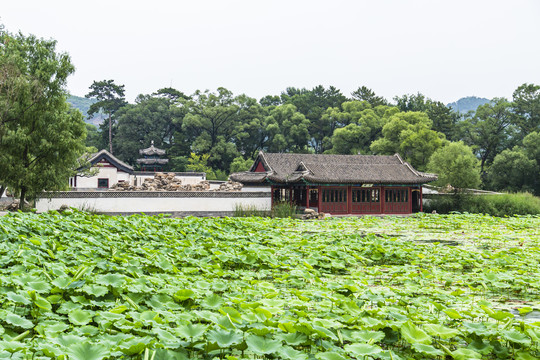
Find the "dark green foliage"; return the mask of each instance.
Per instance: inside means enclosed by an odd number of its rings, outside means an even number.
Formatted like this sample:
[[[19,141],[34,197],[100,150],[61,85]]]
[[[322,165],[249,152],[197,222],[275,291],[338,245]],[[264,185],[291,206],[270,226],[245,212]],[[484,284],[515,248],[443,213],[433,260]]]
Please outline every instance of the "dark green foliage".
[[[113,118],[114,114],[120,109],[127,104],[124,95],[124,85],[116,85],[113,80],[105,80],[101,81],[94,81],[90,88],[91,91],[85,97],[98,100],[90,106],[88,110],[88,116],[92,116],[97,113],[101,112],[107,114],[108,122],[101,124],[102,133],[105,141],[109,146],[109,152],[113,154],[113,136],[114,132],[113,128],[116,124]],[[108,128],[108,132],[104,130]]]
[[[443,214],[454,212],[461,212],[485,214],[496,216],[533,215],[540,215],[540,198],[527,193],[520,193],[518,194],[484,195],[456,194],[439,195],[429,199],[427,203],[424,207],[424,212],[429,212],[436,211]]]
[[[369,103],[373,107],[382,106],[386,106],[390,103],[384,98],[376,95],[374,91],[364,86],[358,87],[358,89],[351,93],[353,99],[361,101],[365,101]]]
[[[67,93],[65,89],[67,77],[75,71],[68,54],[56,52],[56,41],[40,39],[32,35],[0,33],[0,121],[0,186],[7,186],[20,195],[22,208],[26,197],[33,198],[44,190],[59,190],[65,188],[69,177],[79,165],[78,159],[84,150],[85,126],[80,111],[71,108],[66,101]]]
[[[539,167],[536,138],[530,137],[525,141],[526,132],[538,127],[538,85],[524,84],[515,91],[513,102],[502,99],[489,100],[476,98],[466,98],[459,101],[460,111],[467,102],[485,103],[466,115],[455,112],[440,102],[428,98],[420,93],[394,97],[395,106],[363,85],[351,94],[353,99],[348,99],[335,87],[318,86],[311,89],[289,87],[278,96],[267,95],[258,101],[243,94],[236,96],[224,87],[214,91],[197,91],[190,96],[171,88],[160,89],[151,95],[140,95],[135,105],[124,106],[112,117],[111,136],[118,156],[134,165],[138,150],[154,140],[157,146],[165,149],[170,160],[168,170],[181,171],[186,169],[188,159],[194,152],[198,157],[207,153],[210,178],[226,178],[228,172],[246,169],[248,162],[262,150],[269,152],[329,153],[340,154],[399,154],[418,170],[424,171],[432,154],[450,142],[462,142],[471,147],[480,161],[481,187],[485,189],[519,190],[540,192],[540,176],[536,167],[525,166],[527,171],[517,172],[530,179],[525,182],[515,179],[507,180],[516,184],[503,184],[496,178],[502,163],[498,162],[494,169],[490,169],[497,156],[508,157],[504,150],[520,152],[525,155],[524,161],[534,160]],[[99,145],[107,144],[105,130],[101,128],[103,139]],[[522,162],[518,167],[508,163],[513,175]],[[115,84],[110,80],[100,85],[106,86]],[[96,141],[88,139],[88,144],[96,145]],[[119,95],[124,89],[119,87]]]
[[[540,85],[530,84],[523,84],[516,89],[513,94],[513,111],[515,115],[515,123],[519,130],[519,135],[521,139],[531,132],[536,132],[540,131]]]

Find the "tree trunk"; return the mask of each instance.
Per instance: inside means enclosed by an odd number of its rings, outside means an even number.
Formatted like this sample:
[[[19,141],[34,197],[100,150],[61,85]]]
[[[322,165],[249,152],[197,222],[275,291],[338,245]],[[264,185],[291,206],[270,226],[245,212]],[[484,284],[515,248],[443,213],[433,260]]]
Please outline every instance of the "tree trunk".
[[[112,143],[112,121],[111,114],[109,111],[109,145],[110,153],[113,154]]]
[[[22,211],[24,207],[25,196],[26,194],[26,187],[24,186],[22,187],[21,188],[20,199],[19,206],[19,210],[21,210]]]
[[[2,185],[0,187],[0,196],[1,198],[3,194],[6,189],[6,186]]]

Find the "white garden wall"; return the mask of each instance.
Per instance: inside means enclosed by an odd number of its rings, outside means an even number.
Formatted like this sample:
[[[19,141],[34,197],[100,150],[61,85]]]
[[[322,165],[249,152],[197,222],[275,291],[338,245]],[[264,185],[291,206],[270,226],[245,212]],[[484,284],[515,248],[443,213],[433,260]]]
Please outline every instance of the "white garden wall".
[[[270,192],[194,192],[189,191],[183,192],[150,192],[94,191],[92,192],[59,192],[50,194],[50,198],[44,197],[36,200],[36,208],[39,213],[58,209],[64,205],[70,207],[110,214],[121,214],[144,213],[148,214],[167,213],[177,216],[193,215],[200,216],[229,216],[233,214],[236,207],[240,205],[244,208],[255,208],[259,210],[269,210],[271,206]]]

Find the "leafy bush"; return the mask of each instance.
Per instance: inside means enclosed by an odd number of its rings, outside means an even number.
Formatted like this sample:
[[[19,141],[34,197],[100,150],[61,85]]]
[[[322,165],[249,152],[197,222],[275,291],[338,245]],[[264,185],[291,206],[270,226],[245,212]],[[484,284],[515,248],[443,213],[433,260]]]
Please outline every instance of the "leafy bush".
[[[426,212],[436,211],[439,213],[448,213],[452,211],[474,213],[482,213],[494,216],[531,215],[540,214],[540,198],[527,193],[519,193],[515,194],[487,195],[478,195],[462,194],[438,196],[432,199],[423,207]]]

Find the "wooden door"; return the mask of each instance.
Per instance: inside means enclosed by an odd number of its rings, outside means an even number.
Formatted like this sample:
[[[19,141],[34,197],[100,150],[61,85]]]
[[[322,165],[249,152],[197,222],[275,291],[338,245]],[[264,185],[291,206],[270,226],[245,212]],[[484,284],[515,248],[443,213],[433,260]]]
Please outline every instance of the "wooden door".
[[[321,204],[322,212],[326,212],[332,214],[347,214],[348,210],[347,201],[347,187],[334,187],[330,188],[322,188],[322,200]]]
[[[393,214],[397,214],[410,213],[410,205],[409,188],[385,188],[385,200],[384,213]]]
[[[352,187],[352,214],[374,214],[381,213],[381,199],[380,197],[381,189],[377,187],[373,188],[356,188]]]

